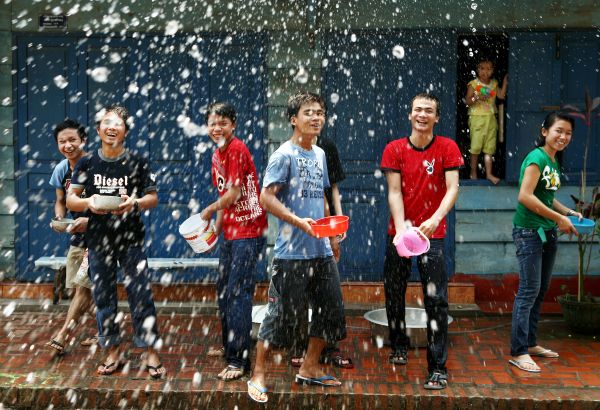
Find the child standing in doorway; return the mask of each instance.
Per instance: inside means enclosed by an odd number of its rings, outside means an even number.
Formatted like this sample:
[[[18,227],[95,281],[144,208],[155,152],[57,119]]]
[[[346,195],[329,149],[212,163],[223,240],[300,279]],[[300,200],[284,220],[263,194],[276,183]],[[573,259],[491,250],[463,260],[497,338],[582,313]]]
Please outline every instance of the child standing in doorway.
[[[477,77],[468,83],[465,101],[469,108],[468,115],[468,120],[471,143],[470,148],[471,157],[470,162],[470,179],[477,179],[478,156],[483,152],[486,178],[495,185],[501,180],[492,173],[492,157],[496,151],[496,140],[498,128],[496,102],[496,98],[505,99],[508,82],[508,75],[504,77],[502,87],[498,89],[498,81],[492,77],[494,72],[494,63],[488,59],[482,59],[477,66]]]

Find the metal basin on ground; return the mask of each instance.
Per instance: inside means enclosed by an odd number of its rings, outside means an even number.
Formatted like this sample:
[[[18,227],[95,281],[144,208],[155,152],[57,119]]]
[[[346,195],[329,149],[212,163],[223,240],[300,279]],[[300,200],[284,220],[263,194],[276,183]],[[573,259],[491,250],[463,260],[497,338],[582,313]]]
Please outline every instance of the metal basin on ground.
[[[427,343],[427,326],[426,321],[427,317],[424,309],[418,308],[406,307],[405,318],[407,334],[410,338],[410,347],[426,347]],[[389,334],[387,316],[385,309],[378,309],[366,312],[364,318],[369,322],[373,339],[378,345],[382,343],[386,345],[390,345],[389,338]],[[453,319],[449,314],[448,319],[448,324],[452,323]]]
[[[259,305],[253,306],[252,311],[252,330],[251,335],[254,340],[256,340],[258,335],[258,331],[261,324],[266,314],[267,310],[267,304],[263,305]],[[308,319],[310,324],[312,314],[312,309],[308,308]]]

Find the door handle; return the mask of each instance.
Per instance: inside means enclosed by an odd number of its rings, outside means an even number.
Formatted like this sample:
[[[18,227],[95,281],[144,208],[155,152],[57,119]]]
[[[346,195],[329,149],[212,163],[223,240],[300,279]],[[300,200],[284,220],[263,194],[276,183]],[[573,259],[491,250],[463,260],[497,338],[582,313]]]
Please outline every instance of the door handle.
[[[551,111],[559,111],[561,107],[560,105],[547,105],[541,107],[541,110],[546,112]]]

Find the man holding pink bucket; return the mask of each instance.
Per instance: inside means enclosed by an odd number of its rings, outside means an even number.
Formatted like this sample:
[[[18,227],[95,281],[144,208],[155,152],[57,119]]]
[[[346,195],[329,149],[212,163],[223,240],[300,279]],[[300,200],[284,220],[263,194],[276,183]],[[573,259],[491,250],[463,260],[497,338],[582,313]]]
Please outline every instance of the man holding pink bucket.
[[[218,375],[219,380],[232,381],[241,378],[250,368],[250,351],[252,320],[252,300],[255,288],[256,272],[256,264],[264,248],[266,239],[263,234],[267,226],[266,214],[259,204],[259,190],[258,179],[254,163],[247,147],[242,141],[234,136],[237,115],[233,105],[223,102],[216,102],[208,106],[205,118],[208,129],[208,135],[217,146],[212,158],[212,180],[219,193],[219,199],[208,206],[199,214],[204,221],[209,221],[214,213],[217,214],[214,232],[217,236],[223,231],[224,239],[220,246],[219,275],[217,282],[217,297],[222,329],[222,346],[209,349],[208,356],[223,356],[228,364]]]
[[[455,142],[447,137],[434,136],[433,129],[440,117],[440,103],[437,97],[428,93],[420,93],[413,98],[409,117],[412,127],[411,135],[391,142],[385,147],[380,168],[385,172],[388,188],[388,200],[391,214],[384,266],[384,287],[391,345],[392,349],[389,360],[394,366],[407,364],[409,343],[405,322],[405,295],[412,264],[410,256],[423,251],[417,258],[417,264],[421,279],[427,316],[427,350],[428,372],[424,388],[438,390],[447,386],[447,370],[448,276],[446,270],[444,250],[444,239],[446,232],[446,216],[453,206],[458,196],[459,177],[458,170],[465,163]],[[421,234],[430,239],[429,249],[410,246]],[[412,227],[418,227],[419,233]]]

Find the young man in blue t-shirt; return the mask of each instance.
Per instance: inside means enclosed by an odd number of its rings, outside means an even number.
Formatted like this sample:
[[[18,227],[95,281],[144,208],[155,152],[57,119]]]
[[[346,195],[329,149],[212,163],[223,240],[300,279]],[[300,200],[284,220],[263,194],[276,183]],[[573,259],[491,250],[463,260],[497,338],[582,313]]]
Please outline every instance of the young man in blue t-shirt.
[[[301,92],[288,99],[288,115],[294,134],[270,158],[265,174],[260,201],[264,209],[280,219],[279,230],[275,245],[267,313],[259,331],[256,360],[252,379],[248,381],[248,392],[251,398],[258,402],[266,402],[268,398],[265,383],[265,363],[270,343],[279,346],[289,346],[294,339],[303,339],[297,335],[307,331],[306,320],[300,319],[300,315],[307,315],[309,303],[313,310],[307,353],[296,377],[296,383],[326,386],[341,386],[340,381],[324,373],[319,363],[320,354],[327,343],[346,338],[345,319],[338,270],[328,238],[317,239],[310,225],[325,215],[324,189],[329,186],[326,161],[324,151],[312,143],[322,130],[325,120],[325,102],[316,94]]]

